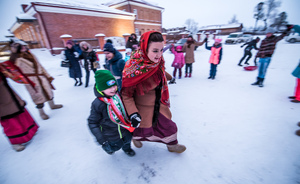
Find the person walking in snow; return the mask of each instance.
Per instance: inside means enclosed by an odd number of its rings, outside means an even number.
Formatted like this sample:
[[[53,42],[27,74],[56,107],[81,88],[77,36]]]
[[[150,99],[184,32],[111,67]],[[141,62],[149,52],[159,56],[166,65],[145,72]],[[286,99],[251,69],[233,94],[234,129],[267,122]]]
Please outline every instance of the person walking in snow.
[[[79,54],[74,48],[71,40],[68,40],[66,43],[66,48],[63,52],[62,57],[64,60],[68,60],[70,62],[69,73],[70,78],[74,78],[75,82],[74,86],[81,86],[82,84],[82,79],[81,81],[82,75],[81,68],[79,62]]]
[[[122,54],[114,48],[112,44],[107,43],[107,44],[104,45],[104,53],[107,60],[107,64],[106,68],[114,75],[117,80],[118,85],[118,89],[120,90],[122,86],[122,72],[124,68],[125,62],[122,58]]]
[[[36,133],[39,127],[25,107],[26,104],[9,85],[3,72],[2,67],[5,67],[4,63],[0,63],[0,122],[3,129],[4,134],[6,135],[14,150],[19,152],[25,149],[25,143],[29,142],[33,137]],[[19,74],[23,77],[17,78],[20,79],[27,77],[21,74]],[[10,73],[8,76],[12,75]],[[11,66],[8,67],[11,69]],[[23,83],[24,81],[20,82]],[[16,81],[19,82],[21,81]]]
[[[209,47],[207,44],[207,38],[205,38],[205,47],[207,50],[211,50],[211,55],[209,61],[209,62],[211,65],[210,70],[210,74],[208,78],[214,80],[216,75],[217,69],[217,67],[220,63],[222,58],[223,48],[222,50],[222,45],[221,43],[222,39],[215,39],[215,42],[212,47]]]
[[[173,76],[175,79],[176,75],[178,69],[179,73],[179,79],[181,79],[182,74],[182,70],[181,70],[185,63],[183,51],[182,53],[182,46],[180,46],[180,45],[176,47],[176,51],[173,44],[172,45],[172,46],[171,50],[172,52],[175,56],[174,60],[172,64],[172,67],[174,67]]]
[[[122,80],[123,80],[121,94],[124,105],[131,121],[140,123],[140,125],[133,133],[133,142],[135,146],[139,148],[142,147],[142,141],[160,142],[166,144],[169,151],[180,153],[184,152],[186,149],[185,145],[178,144],[177,135],[177,126],[171,119],[172,115],[170,109],[169,110],[170,105],[167,79],[171,80],[173,77],[165,72],[165,62],[162,56],[163,52],[164,40],[161,33],[154,31],[150,31],[142,34],[140,41],[140,47],[133,53],[131,58],[126,63],[123,73]]]
[[[54,88],[51,83],[54,79],[45,69],[40,63],[36,57],[28,50],[26,46],[19,43],[13,43],[11,47],[12,51],[11,58],[10,56],[10,61],[14,63],[18,67],[19,67],[23,74],[27,76],[35,85],[34,89],[31,85],[27,84],[25,86],[37,108],[39,112],[40,116],[43,120],[49,119],[49,117],[44,111],[43,109],[45,101],[46,103],[47,101],[51,109],[58,109],[64,107],[60,104],[54,104],[54,96],[53,92]]]
[[[184,45],[183,48],[183,52],[185,52],[185,62],[186,66],[185,69],[185,77],[191,77],[192,73],[192,65],[195,61],[194,55],[194,51],[196,46],[200,46],[204,44],[204,40],[203,42],[198,42],[194,40],[192,36],[188,36],[187,41]]]
[[[79,56],[79,60],[83,59],[84,60],[84,64],[83,65],[86,72],[86,80],[85,87],[88,87],[90,75],[90,71],[91,69],[94,73],[96,72],[95,63],[97,63],[97,57],[95,51],[94,52],[90,44],[84,41],[80,43],[80,47],[82,51],[82,52]]]
[[[286,31],[281,34],[282,35],[276,36],[274,35],[275,31],[273,28],[268,28],[266,32],[267,32],[266,37],[264,40],[262,40],[260,47],[256,55],[259,59],[259,66],[257,80],[254,84],[253,82],[252,85],[258,85],[259,87],[263,87],[263,81],[264,81],[267,70],[268,67],[271,61],[271,58],[273,54],[276,47],[276,44],[285,37],[292,27],[291,25],[286,26],[288,27]]]
[[[131,148],[132,132],[135,128],[139,126],[139,122],[136,121],[130,122],[129,121],[121,99],[118,93],[117,86],[117,82],[111,72],[107,70],[97,70],[95,74],[95,83],[94,92],[96,99],[92,102],[90,114],[88,118],[88,125],[90,130],[95,137],[97,141],[102,147],[104,151],[110,155],[122,148],[125,153],[130,156],[135,156],[135,151]]]
[[[252,56],[251,50],[254,48],[256,50],[258,50],[256,45],[259,41],[260,39],[258,36],[256,39],[249,42],[247,42],[242,45],[241,44],[241,48],[243,48],[243,46],[247,45],[245,49],[244,50],[244,54],[240,61],[239,60],[238,66],[242,66],[242,64],[241,64],[243,60],[247,57],[247,59],[246,59],[244,64],[250,65],[249,64],[248,62],[249,60]],[[255,60],[254,59],[255,66],[257,65]]]

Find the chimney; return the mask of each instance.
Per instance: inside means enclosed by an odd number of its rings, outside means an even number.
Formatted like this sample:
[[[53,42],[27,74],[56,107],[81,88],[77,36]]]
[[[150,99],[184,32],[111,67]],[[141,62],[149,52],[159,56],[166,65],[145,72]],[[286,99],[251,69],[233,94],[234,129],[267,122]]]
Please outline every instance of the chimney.
[[[26,4],[22,4],[21,7],[22,5],[22,9],[25,14],[25,9],[29,6]]]

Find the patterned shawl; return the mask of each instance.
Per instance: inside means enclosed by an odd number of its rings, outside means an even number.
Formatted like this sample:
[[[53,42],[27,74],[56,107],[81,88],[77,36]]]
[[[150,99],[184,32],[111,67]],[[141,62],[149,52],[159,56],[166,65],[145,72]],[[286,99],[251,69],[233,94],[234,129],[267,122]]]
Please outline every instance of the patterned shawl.
[[[143,95],[148,92],[151,88],[152,84],[154,83],[158,86],[162,83],[161,99],[161,103],[165,105],[170,106],[168,89],[167,82],[165,75],[165,65],[164,67],[165,62],[162,56],[159,62],[155,63],[149,59],[147,55],[148,41],[151,34],[156,32],[154,31],[150,31],[145,33],[141,36],[140,43],[140,48],[133,52],[130,59],[125,63],[125,65],[122,76],[122,94],[125,94],[127,96],[133,96],[134,91],[138,95]]]
[[[11,78],[13,80],[18,83],[25,84],[29,84],[35,89],[34,87],[35,85],[27,76],[23,74],[21,70],[14,64],[10,61],[6,61],[1,63],[0,64],[0,72],[2,72],[3,73],[5,77]]]

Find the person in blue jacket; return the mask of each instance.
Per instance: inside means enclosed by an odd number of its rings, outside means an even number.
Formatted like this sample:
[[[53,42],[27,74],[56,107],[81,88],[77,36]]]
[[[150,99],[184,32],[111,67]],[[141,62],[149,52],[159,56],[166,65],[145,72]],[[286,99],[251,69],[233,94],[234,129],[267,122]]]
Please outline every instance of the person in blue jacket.
[[[118,85],[118,89],[120,90],[122,86],[122,72],[124,68],[125,64],[125,62],[122,58],[122,54],[114,48],[112,44],[105,44],[104,47],[104,53],[107,61],[106,68],[106,69],[110,71],[117,80]]]

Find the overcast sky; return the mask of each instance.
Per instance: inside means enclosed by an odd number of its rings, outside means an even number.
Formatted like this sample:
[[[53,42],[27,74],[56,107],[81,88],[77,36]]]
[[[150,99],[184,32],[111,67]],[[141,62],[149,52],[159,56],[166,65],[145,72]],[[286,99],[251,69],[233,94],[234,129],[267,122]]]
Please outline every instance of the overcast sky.
[[[263,0],[148,0],[166,9],[162,12],[163,22],[163,27],[166,28],[179,27],[184,26],[185,21],[188,19],[193,19],[197,22],[199,27],[209,25],[226,24],[235,14],[239,22],[243,23],[244,27],[254,26],[255,20],[253,17],[253,10],[256,5]],[[8,29],[12,26],[16,19],[15,17],[22,12],[21,8],[21,4],[27,4],[35,0],[0,0],[0,16],[1,14],[0,41],[8,34]],[[299,9],[300,5],[300,0],[282,0],[281,7],[277,9],[279,13],[283,11],[287,12],[288,16],[287,20],[293,24],[300,24],[300,13]],[[105,3],[111,0],[72,0],[75,1],[100,3]]]

